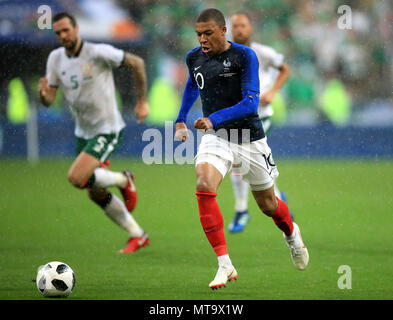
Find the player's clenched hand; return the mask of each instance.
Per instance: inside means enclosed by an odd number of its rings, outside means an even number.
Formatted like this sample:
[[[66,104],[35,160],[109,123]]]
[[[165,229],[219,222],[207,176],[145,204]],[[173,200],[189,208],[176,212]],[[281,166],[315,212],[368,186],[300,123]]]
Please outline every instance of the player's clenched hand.
[[[187,127],[185,123],[179,122],[180,123],[176,123],[175,132],[175,140],[180,140],[184,143],[189,136],[188,133],[188,131]]]
[[[41,77],[38,84],[38,91],[41,97],[46,97],[50,89],[46,76],[42,77]]]
[[[275,91],[271,90],[270,90],[266,92],[261,96],[260,103],[263,105],[267,105],[271,104],[273,100],[275,95]]]
[[[139,124],[144,122],[144,119],[149,115],[150,111],[149,106],[146,100],[139,100],[137,103],[134,111],[136,116],[138,119],[137,123]]]
[[[54,102],[56,95],[57,89],[52,87],[49,85],[46,77],[41,77],[38,84],[38,89],[40,100],[42,104],[48,107],[49,106]]]
[[[194,123],[194,127],[197,129],[205,129],[203,130],[213,129],[213,126],[209,118],[198,118]]]

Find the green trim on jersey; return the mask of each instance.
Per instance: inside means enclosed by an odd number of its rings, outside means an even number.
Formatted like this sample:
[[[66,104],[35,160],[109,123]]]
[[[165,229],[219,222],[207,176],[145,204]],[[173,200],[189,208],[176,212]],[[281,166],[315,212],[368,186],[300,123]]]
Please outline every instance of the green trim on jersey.
[[[77,154],[81,153],[82,151],[89,154],[93,156],[97,159],[102,162],[106,161],[118,147],[122,140],[123,134],[123,129],[119,133],[109,134],[101,134],[97,135],[93,138],[87,140],[76,136],[76,150]]]

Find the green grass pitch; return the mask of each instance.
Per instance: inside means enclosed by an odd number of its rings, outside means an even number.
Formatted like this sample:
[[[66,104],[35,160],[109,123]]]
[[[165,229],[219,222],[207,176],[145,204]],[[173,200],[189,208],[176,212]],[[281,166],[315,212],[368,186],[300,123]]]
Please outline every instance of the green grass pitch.
[[[231,258],[239,273],[238,280],[215,292],[207,287],[217,271],[216,258],[201,228],[195,194],[195,178],[193,165],[147,165],[134,160],[114,158],[111,166],[112,170],[132,169],[135,173],[139,199],[134,216],[151,237],[151,245],[133,254],[121,255],[116,252],[125,245],[127,235],[107,218],[100,208],[89,201],[86,192],[74,189],[66,180],[66,174],[72,159],[46,159],[33,167],[23,160],[0,160],[0,299],[43,299],[32,282],[40,265],[54,260],[63,261],[72,267],[76,275],[76,288],[68,299],[127,299],[131,300],[224,299],[393,299],[393,293],[393,182],[393,162],[372,160],[365,161],[345,160],[277,160],[280,172],[279,187],[287,193],[289,205],[301,230],[310,255],[310,264],[304,272],[294,268],[281,233],[270,219],[259,212],[250,195],[250,210],[252,217],[245,231],[239,235],[228,234],[227,227],[232,217],[234,201],[232,190],[228,177],[222,182],[217,199],[223,214],[228,247]],[[340,289],[338,267],[348,265],[352,272],[352,289]]]

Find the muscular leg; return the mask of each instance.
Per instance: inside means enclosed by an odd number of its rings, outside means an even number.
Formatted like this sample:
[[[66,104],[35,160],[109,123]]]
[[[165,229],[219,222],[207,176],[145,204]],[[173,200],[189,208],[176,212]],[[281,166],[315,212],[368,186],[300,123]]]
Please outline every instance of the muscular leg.
[[[271,217],[278,206],[277,200],[274,191],[274,186],[271,187],[265,190],[257,191],[252,191],[253,196],[262,212]]]
[[[95,169],[99,167],[100,163],[98,159],[87,153],[81,152],[77,157],[71,166],[68,172],[68,179],[71,184],[78,188],[84,188],[93,174]]]
[[[262,212],[273,219],[278,228],[279,228],[284,232],[286,236],[290,236],[292,233],[294,228],[290,213],[288,208],[286,204],[281,200],[275,196],[274,190],[274,186],[272,186],[266,190],[256,191],[252,191],[254,197],[258,205]]]
[[[217,191],[220,184],[223,178],[222,174],[212,165],[208,163],[201,163],[196,166],[197,183],[196,190],[201,224],[210,243],[217,256],[219,268],[214,279],[209,285],[210,288],[215,289],[224,286],[227,282],[236,280],[237,276],[237,272],[233,266],[227,251],[226,242],[223,228],[224,224],[222,215],[216,201]]]
[[[272,218],[277,227],[283,231],[285,236],[284,237],[291,254],[291,258],[296,268],[303,270],[307,267],[309,260],[308,251],[301,237],[299,228],[293,221],[289,210],[285,202],[276,197],[274,193],[274,186],[266,190],[258,191],[253,191],[254,197],[260,208],[264,213]]]
[[[108,192],[106,188],[100,187],[100,185],[105,185],[105,180],[111,180],[110,174],[114,175],[119,174],[126,182],[126,177],[120,173],[115,173],[103,168],[100,168],[100,162],[96,158],[85,152],[81,152],[76,159],[70,168],[68,174],[68,179],[76,188],[84,188],[88,184],[88,195],[90,199],[101,207],[109,218],[122,228],[126,230],[131,237],[138,237],[142,235],[143,231],[130,214],[122,201],[115,195]],[[98,178],[104,181],[96,181],[95,173],[99,173]],[[113,182],[108,183],[112,186]],[[108,172],[108,176],[104,174]]]
[[[223,177],[219,171],[212,165],[208,163],[201,163],[196,166],[196,171],[197,181],[196,192],[198,203],[201,224],[207,237],[217,256],[218,257],[225,255],[227,255],[226,243],[223,228],[223,218],[218,205],[216,201],[217,191]]]
[[[103,188],[88,188],[87,190],[89,198],[103,209],[108,205],[111,200],[111,198],[110,194],[107,189]]]
[[[144,233],[143,229],[139,226],[133,217],[128,211],[124,204],[116,195],[109,193],[106,189],[102,188],[88,188],[88,194],[90,199],[101,207],[107,216],[120,227],[127,231],[130,237],[141,237]]]
[[[203,191],[216,193],[221,182],[223,178],[221,174],[214,166],[209,163],[204,162],[206,163],[197,164],[196,169],[197,185],[196,187],[197,191]]]
[[[76,188],[95,187],[104,188],[112,186],[116,186],[121,188],[125,187],[128,181],[126,176],[123,173],[110,171],[104,168],[100,168],[100,163],[98,159],[91,155],[85,152],[81,152],[75,160],[69,170],[68,175],[68,179]]]

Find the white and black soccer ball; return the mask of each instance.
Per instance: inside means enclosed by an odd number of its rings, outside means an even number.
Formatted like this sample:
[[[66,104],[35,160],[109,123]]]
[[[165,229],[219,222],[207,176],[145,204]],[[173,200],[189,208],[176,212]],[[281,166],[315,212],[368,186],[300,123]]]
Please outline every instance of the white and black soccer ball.
[[[73,290],[75,286],[75,276],[73,270],[66,264],[62,262],[54,261],[39,267],[36,279],[36,284],[39,291],[44,297],[68,297]]]

